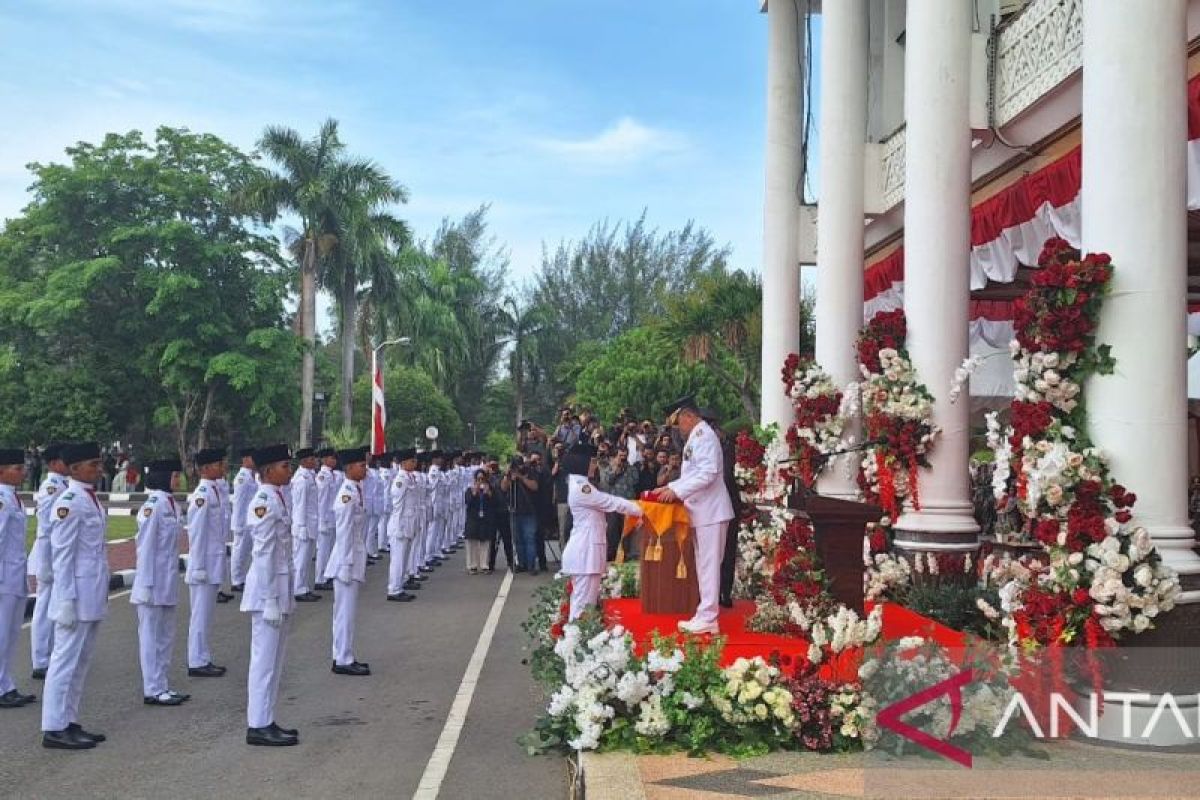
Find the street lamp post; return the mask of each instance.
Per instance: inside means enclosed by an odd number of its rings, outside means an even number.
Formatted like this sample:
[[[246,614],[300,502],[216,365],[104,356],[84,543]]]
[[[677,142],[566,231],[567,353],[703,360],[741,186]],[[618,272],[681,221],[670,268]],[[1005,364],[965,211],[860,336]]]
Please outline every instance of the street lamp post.
[[[408,346],[412,343],[410,337],[401,337],[383,342],[375,346],[372,351],[371,444],[371,454],[376,455],[383,453],[386,448],[385,439],[386,414],[382,367],[380,356],[383,349],[392,345]]]
[[[476,428],[476,424],[473,422],[468,422],[467,424],[471,432],[472,440],[472,446],[477,446]]]

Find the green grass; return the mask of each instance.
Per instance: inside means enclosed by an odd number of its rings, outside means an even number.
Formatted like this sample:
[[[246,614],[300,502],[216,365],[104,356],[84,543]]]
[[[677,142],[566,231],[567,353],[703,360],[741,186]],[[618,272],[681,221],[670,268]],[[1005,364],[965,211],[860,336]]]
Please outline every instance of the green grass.
[[[106,534],[106,539],[111,540],[132,537],[136,535],[136,519],[131,516],[109,516]],[[27,549],[31,546],[36,532],[36,519],[30,516],[27,522],[26,545]]]

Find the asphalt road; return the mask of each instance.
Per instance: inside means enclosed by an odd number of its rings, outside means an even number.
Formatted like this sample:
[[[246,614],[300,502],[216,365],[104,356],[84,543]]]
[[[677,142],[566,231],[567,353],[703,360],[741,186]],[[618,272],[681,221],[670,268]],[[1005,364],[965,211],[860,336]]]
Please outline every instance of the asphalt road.
[[[332,598],[301,606],[292,626],[277,722],[300,730],[301,745],[290,748],[254,748],[244,744],[249,622],[233,602],[218,607],[213,632],[215,661],[230,669],[223,679],[186,678],[187,592],[181,592],[171,687],[192,694],[192,700],[179,708],[146,706],[142,703],[135,614],[126,594],[113,596],[108,620],[102,625],[80,715],[85,729],[106,733],[109,741],[88,752],[47,751],[40,746],[40,704],[0,712],[0,796],[7,799],[118,796],[126,798],[264,798],[411,797],[419,784],[504,576],[468,576],[462,571],[464,554],[459,551],[427,581],[418,601],[402,605],[385,601],[386,561],[370,568],[359,608],[356,657],[371,664],[373,675],[360,679],[330,673],[330,622]],[[535,800],[567,797],[566,765],[559,757],[527,757],[515,740],[532,725],[542,701],[525,665],[526,641],[520,627],[538,578],[515,575],[439,797],[456,799],[497,798]],[[26,632],[17,658],[19,689],[41,695],[42,684],[28,679],[28,636]]]

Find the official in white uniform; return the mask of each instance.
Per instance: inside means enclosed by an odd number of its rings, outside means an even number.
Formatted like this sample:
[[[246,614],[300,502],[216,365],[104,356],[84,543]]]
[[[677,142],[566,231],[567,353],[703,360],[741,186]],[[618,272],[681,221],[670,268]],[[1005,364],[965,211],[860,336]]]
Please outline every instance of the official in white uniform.
[[[366,502],[366,525],[365,540],[368,565],[373,564],[379,555],[378,528],[383,506],[381,493],[387,485],[383,483],[379,466],[379,456],[371,456],[366,476],[363,481],[363,485]]]
[[[96,495],[94,485],[101,473],[100,447],[95,442],[64,446],[63,455],[70,477],[67,488],[53,504],[49,532],[51,549],[52,579],[50,618],[55,624],[53,649],[45,682],[42,712],[43,747],[57,749],[88,749],[105,740],[103,734],[88,733],[79,723],[79,709],[100,622],[107,616],[109,577],[106,549],[107,516]]]
[[[700,602],[692,619],[679,622],[679,629],[689,633],[719,633],[718,610],[720,587],[720,569],[729,523],[733,516],[732,504],[724,480],[723,456],[719,440],[712,429],[701,417],[694,398],[688,396],[667,407],[668,424],[676,425],[686,438],[680,477],[658,492],[656,497],[663,502],[682,501],[688,512],[695,535],[696,564]]]
[[[178,458],[149,461],[144,467],[144,484],[149,495],[137,514],[136,568],[130,601],[136,607],[138,620],[139,658],[142,675],[144,703],[148,705],[177,706],[189,699],[189,695],[169,689],[168,676],[175,635],[176,610],[179,592],[178,566],[181,511],[173,495],[182,466]]]
[[[334,496],[335,542],[323,576],[334,585],[334,597],[332,623],[332,671],[339,675],[361,676],[370,675],[369,665],[358,661],[354,655],[355,624],[360,590],[365,582],[367,561],[365,531],[367,516],[366,499],[363,484],[367,471],[367,447],[339,451],[337,456],[346,471],[343,483]]]
[[[26,517],[23,506],[17,495],[17,489],[23,484],[25,475],[23,449],[0,449],[0,708],[19,708],[35,701],[35,695],[26,695],[17,690],[13,674],[13,668],[23,620],[27,594],[25,541]]]
[[[253,539],[245,534],[245,520],[248,507],[258,488],[253,458],[254,448],[245,448],[240,453],[241,465],[234,479],[231,524],[233,537],[230,560],[231,584],[234,592],[241,592],[244,588],[245,577],[249,563]]]
[[[241,603],[241,610],[251,614],[251,650],[248,674],[247,744],[263,746],[287,746],[298,744],[298,731],[279,727],[275,720],[275,711],[284,662],[289,622],[295,608],[292,541],[293,524],[288,512],[283,490],[291,477],[290,455],[286,445],[274,445],[257,450],[254,458],[259,471],[260,487],[251,501],[246,518],[246,532],[253,539],[252,558]]]
[[[390,513],[386,523],[387,536],[391,546],[387,595],[389,602],[408,602],[416,597],[405,590],[412,574],[410,570],[412,562],[411,555],[420,529],[420,507],[424,491],[414,449],[404,449],[395,454],[400,464],[388,488]],[[419,588],[419,582],[413,581],[413,588]]]
[[[598,601],[602,578],[607,568],[606,513],[617,513],[638,517],[643,516],[640,507],[632,501],[602,492],[589,482],[589,477],[594,471],[595,448],[587,444],[576,444],[563,456],[562,467],[568,474],[568,501],[574,520],[572,535],[562,553],[561,573],[571,577],[572,588],[568,621],[574,621]]]
[[[222,475],[213,482],[220,496],[221,504],[222,540],[224,544],[221,555],[222,561],[221,573],[217,584],[216,603],[223,604],[235,599],[234,593],[227,593],[221,590],[225,577],[229,570],[229,559],[228,555],[232,547],[232,495],[227,477],[228,463],[227,456],[222,462]]]
[[[335,522],[334,515],[334,498],[341,486],[341,481],[338,476],[336,451],[331,448],[322,448],[316,452],[320,466],[316,474],[318,506],[318,533],[316,547],[316,565],[314,590],[331,591],[333,587],[332,582],[322,579],[333,546]]]
[[[188,643],[188,677],[222,677],[227,668],[213,664],[210,640],[211,621],[225,570],[225,511],[222,503],[227,502],[216,482],[225,472],[226,451],[222,448],[210,448],[197,452],[195,459],[201,479],[196,489],[187,500],[187,530],[189,541],[189,554],[185,578],[190,594],[190,613]]]
[[[52,443],[43,448],[43,459],[48,471],[34,496],[36,519],[36,536],[28,558],[27,573],[36,578],[36,598],[30,626],[31,642],[32,677],[37,681],[45,678],[53,645],[53,622],[48,618],[52,580],[52,571],[49,535],[49,526],[53,504],[66,489],[68,483],[67,468],[62,459],[63,443]]]
[[[312,448],[301,448],[296,455],[300,465],[292,477],[289,485],[291,489],[291,536],[295,543],[293,570],[295,575],[295,599],[300,602],[316,602],[322,598],[313,592],[313,564],[320,521],[316,472],[317,459]]]

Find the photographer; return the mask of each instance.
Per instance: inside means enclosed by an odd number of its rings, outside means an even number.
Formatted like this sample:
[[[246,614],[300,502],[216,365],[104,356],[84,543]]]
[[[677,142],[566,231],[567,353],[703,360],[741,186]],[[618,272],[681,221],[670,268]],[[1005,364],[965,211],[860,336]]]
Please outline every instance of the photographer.
[[[582,430],[578,417],[573,417],[570,408],[560,409],[559,424],[553,437],[556,443],[568,448],[572,447],[579,442]]]
[[[626,450],[620,449],[607,460],[601,462],[599,467],[598,486],[605,493],[630,500],[636,499],[639,474],[635,468],[630,467]],[[621,514],[609,514],[607,522],[607,530],[608,560],[612,561],[616,558],[623,531],[623,519]],[[631,541],[630,549],[625,556],[632,559],[636,557],[636,549]]]
[[[488,543],[495,541],[496,531],[496,503],[486,471],[476,470],[473,485],[467,490],[466,506],[467,572],[472,575],[487,571],[486,562],[488,554]]]
[[[548,571],[546,548],[546,540],[552,536],[555,523],[555,514],[553,504],[553,493],[552,480],[540,454],[534,453],[527,457],[527,477],[537,482],[538,488],[533,497],[536,515],[538,519],[536,549],[538,570]]]
[[[560,443],[555,445],[554,452],[554,460],[550,476],[553,487],[553,498],[557,520],[557,525],[560,553],[569,540],[571,531],[572,521],[569,504],[569,474],[563,464],[563,458],[569,448]]]
[[[487,566],[484,572],[489,575],[494,571],[498,553],[498,547],[502,545],[506,560],[506,566],[511,571],[515,571],[511,523],[512,519],[506,507],[502,507],[500,498],[505,495],[501,487],[502,474],[499,459],[494,456],[487,456],[484,467],[491,494],[495,500],[494,509],[495,535],[489,543]]]
[[[520,423],[517,434],[517,447],[519,452],[524,455],[538,454],[544,459],[548,454],[548,436],[542,428],[527,418]]]
[[[530,476],[523,457],[518,455],[513,458],[507,471],[501,481],[501,490],[507,497],[508,505],[518,558],[516,572],[527,571],[532,575],[538,575],[537,550],[537,531],[538,523],[536,501],[536,494],[539,488],[537,480]]]

